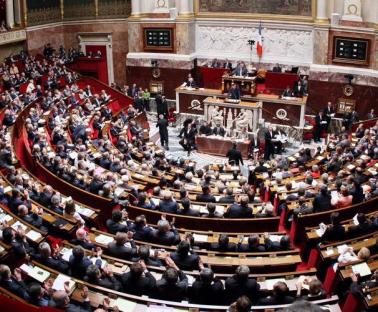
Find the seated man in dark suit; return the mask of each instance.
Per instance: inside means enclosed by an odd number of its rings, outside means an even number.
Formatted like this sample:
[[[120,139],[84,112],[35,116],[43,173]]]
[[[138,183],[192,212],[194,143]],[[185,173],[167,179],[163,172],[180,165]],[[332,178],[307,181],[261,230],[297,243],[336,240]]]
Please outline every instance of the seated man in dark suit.
[[[84,249],[80,246],[75,246],[73,249],[72,254],[70,257],[69,261],[69,265],[71,273],[72,276],[77,278],[82,279],[84,278],[86,274],[86,270],[89,265],[92,265],[92,261],[87,257],[85,256]],[[100,257],[102,252],[100,248],[96,251],[97,257],[95,265],[96,264],[100,269],[101,267],[102,262]]]
[[[293,95],[293,93],[291,89],[290,90],[290,86],[287,86],[285,90],[283,91],[282,96],[283,97],[292,97]]]
[[[322,241],[324,242],[329,241],[335,241],[339,240],[341,241],[345,239],[345,230],[344,226],[340,223],[340,216],[338,212],[333,212],[330,216],[330,218],[331,224],[327,226],[327,227],[322,237]]]
[[[212,131],[212,134],[215,135],[224,137],[225,135],[225,129],[218,124],[216,125],[215,126]]]
[[[179,269],[187,271],[199,270],[203,266],[201,262],[200,257],[196,254],[191,252],[190,249],[190,245],[187,241],[183,240],[178,244],[177,249],[176,251],[170,254],[171,259],[172,259]]]
[[[122,290],[122,286],[120,282],[114,277],[113,273],[110,268],[106,266],[102,272],[101,271],[97,266],[92,264],[93,265],[88,266],[86,271],[86,275],[84,279],[86,282],[100,286],[106,288],[112,289],[118,291]]]
[[[70,243],[75,245],[79,245],[83,247],[85,249],[94,249],[96,246],[89,240],[88,235],[84,228],[79,228],[76,232],[76,238],[71,240]]]
[[[220,279],[214,278],[214,272],[209,268],[205,268],[201,270],[201,271],[199,276],[193,284],[191,288],[190,302],[198,304],[216,305],[220,305],[223,303],[224,287]]]
[[[134,234],[133,236],[134,240],[141,241],[146,241],[150,240],[152,232],[152,228],[148,226],[147,225],[146,217],[144,215],[140,215],[135,218],[135,222],[130,226],[130,232],[131,230]]]
[[[108,246],[107,251],[109,255],[119,258],[127,260],[131,260],[136,254],[137,250],[134,240],[132,239],[133,235],[132,231],[127,233],[121,232],[117,232],[115,238],[115,240],[109,243]]]
[[[202,135],[208,136],[212,134],[212,130],[208,123],[206,122],[208,121],[204,121],[202,125],[201,125],[199,130],[199,134]]]
[[[159,209],[161,212],[170,213],[176,214],[178,210],[178,206],[177,202],[173,199],[172,193],[169,191],[167,190],[162,192],[164,193],[162,194],[163,198],[164,199],[160,200],[159,207]]]
[[[282,68],[280,67],[278,63],[273,67],[272,71],[275,72],[281,73],[282,72]]]
[[[202,215],[202,217],[207,218],[222,218],[223,216],[222,214],[216,211],[216,207],[215,203],[208,203],[207,206],[208,213]]]
[[[247,296],[252,302],[256,302],[259,296],[260,286],[255,279],[249,278],[250,270],[248,266],[242,265],[237,267],[236,271],[234,275],[226,279],[225,285],[225,289],[227,297],[227,302],[229,303],[233,302],[242,296]]]
[[[43,224],[43,220],[39,213],[43,213],[42,209],[40,209],[38,214],[36,213],[29,213],[29,209],[24,205],[20,205],[18,208],[18,216],[23,220],[33,226],[41,230],[46,231],[48,230],[41,224]]]
[[[69,270],[69,266],[67,262],[62,259],[59,255],[55,255],[53,258],[50,245],[46,242],[42,242],[39,246],[39,253],[34,256],[37,261],[42,264],[48,267],[58,271],[62,273],[66,273],[67,274]]]
[[[293,302],[294,302],[294,297],[290,296],[289,289],[286,283],[282,282],[277,282],[273,287],[273,295],[266,298],[261,299],[259,302],[260,305],[272,305],[289,304]]]
[[[110,234],[115,234],[118,232],[128,232],[129,228],[126,222],[125,220],[124,222],[125,213],[119,210],[113,210],[112,213],[112,218],[107,220],[106,222],[106,226]]]
[[[284,251],[289,250],[291,249],[290,242],[290,237],[287,235],[283,235],[280,240],[279,242],[273,241],[269,238],[269,235],[265,237],[265,247],[267,251]]]
[[[303,294],[303,283],[299,281],[296,285],[297,289],[297,295],[296,293],[297,298],[308,301],[312,301],[326,299],[327,295],[324,289],[320,280],[316,278],[313,279],[309,281],[307,281],[309,289],[305,293],[307,294]]]
[[[158,260],[159,252],[158,250],[155,250],[154,255],[150,255],[150,247],[147,245],[141,245],[138,250],[139,261],[141,260],[148,266],[153,266],[158,267],[163,266],[163,262],[159,259]]]
[[[180,239],[179,235],[177,231],[173,225],[171,228],[171,226],[167,220],[159,220],[157,227],[151,234],[151,241],[154,243],[164,245],[173,245],[177,243]]]
[[[243,244],[243,240],[242,238],[238,244],[238,251],[243,252],[265,252],[266,250],[264,245],[262,244],[260,244],[259,236],[257,235],[253,235],[249,237],[248,238],[248,242],[247,244]]]
[[[235,243],[231,243],[230,244],[228,235],[224,234],[220,234],[218,239],[218,243],[212,243],[210,247],[211,250],[214,250],[222,252],[236,252],[237,250],[237,246]]]
[[[182,209],[177,212],[182,215],[192,216],[196,217],[201,215],[200,214],[199,210],[192,209],[191,207],[191,203],[189,199],[188,198],[184,198],[181,202]]]
[[[350,237],[356,237],[365,235],[370,233],[374,231],[375,229],[373,223],[369,220],[367,219],[365,214],[361,212],[357,214],[357,219],[358,223],[359,224],[350,226],[348,233]]]
[[[81,297],[83,298],[83,302],[80,304],[76,304],[70,303],[69,290],[55,291],[53,294],[49,303],[49,306],[53,308],[60,309],[67,311],[74,312],[88,312],[92,311],[92,310],[88,296],[88,288],[84,287],[82,292],[81,293]]]
[[[143,260],[138,261],[140,262],[133,263],[130,267],[130,271],[121,275],[120,279],[123,287],[123,291],[126,293],[138,296],[147,295],[145,296],[150,296],[153,292],[156,286],[156,280],[152,274],[148,270]]]
[[[164,272],[161,280],[157,281],[156,288],[156,292],[157,298],[162,300],[175,301],[182,301],[186,297],[188,285],[188,279],[184,273],[176,266],[172,259],[166,257],[166,262],[168,267],[166,271]]]
[[[226,196],[221,197],[218,202],[221,203],[233,204],[235,202],[235,198],[233,194],[233,189],[232,187],[228,187],[226,190]]]
[[[322,185],[320,189],[320,193],[315,196],[313,203],[313,211],[314,213],[326,211],[331,209],[331,196],[326,185]]]
[[[224,216],[227,218],[251,218],[253,217],[253,213],[252,208],[249,207],[249,200],[248,196],[242,196],[240,199],[240,204],[235,203],[227,210]]]
[[[4,288],[10,292],[16,295],[22,299],[28,301],[30,298],[26,285],[22,279],[21,272],[20,268],[15,268],[13,277],[10,269],[7,265],[3,264],[0,264],[0,286]]]
[[[203,202],[211,202],[215,203],[216,201],[215,197],[212,195],[211,194],[211,190],[209,186],[208,185],[204,185],[202,188],[202,194],[197,195],[196,200],[196,201]]]
[[[241,96],[241,94],[239,86],[238,86],[234,83],[232,83],[231,87],[228,93],[228,98],[238,100],[240,100]]]

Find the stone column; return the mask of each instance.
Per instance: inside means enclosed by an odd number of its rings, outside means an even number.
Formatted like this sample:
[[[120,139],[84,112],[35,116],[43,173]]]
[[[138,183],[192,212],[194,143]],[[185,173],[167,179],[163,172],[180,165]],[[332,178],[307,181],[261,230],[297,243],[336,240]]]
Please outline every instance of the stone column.
[[[20,1],[22,0],[14,0],[14,11],[15,17],[14,15],[15,21],[15,22],[17,25],[21,25],[21,5]]]
[[[176,0],[176,5],[180,16],[189,16],[193,15],[194,11],[193,6],[193,0]]]
[[[141,2],[143,1],[139,0],[132,0],[131,5],[131,15],[134,16],[139,16],[141,12]]]
[[[317,8],[316,21],[319,23],[328,23],[329,21],[327,10],[328,7],[327,0],[317,0]]]
[[[6,0],[6,24],[9,28],[13,28],[14,26],[14,9],[13,0]]]

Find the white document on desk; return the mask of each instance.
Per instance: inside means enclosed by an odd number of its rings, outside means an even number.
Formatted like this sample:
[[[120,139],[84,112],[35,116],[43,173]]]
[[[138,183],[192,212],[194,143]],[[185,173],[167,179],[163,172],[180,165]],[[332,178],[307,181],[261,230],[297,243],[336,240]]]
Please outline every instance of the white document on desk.
[[[352,266],[352,270],[354,274],[358,274],[362,277],[371,275],[372,272],[371,272],[370,268],[366,262],[362,262],[364,263],[357,264]]]

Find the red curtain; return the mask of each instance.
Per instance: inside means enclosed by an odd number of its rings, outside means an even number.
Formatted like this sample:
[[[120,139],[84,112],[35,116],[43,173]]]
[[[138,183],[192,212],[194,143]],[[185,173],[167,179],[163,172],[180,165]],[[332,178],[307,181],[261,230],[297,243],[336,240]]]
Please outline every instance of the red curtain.
[[[97,52],[100,51],[102,56],[98,61],[97,74],[99,80],[107,84],[108,84],[108,72],[106,46],[104,45],[86,45],[86,53],[92,52],[93,55],[96,55]]]

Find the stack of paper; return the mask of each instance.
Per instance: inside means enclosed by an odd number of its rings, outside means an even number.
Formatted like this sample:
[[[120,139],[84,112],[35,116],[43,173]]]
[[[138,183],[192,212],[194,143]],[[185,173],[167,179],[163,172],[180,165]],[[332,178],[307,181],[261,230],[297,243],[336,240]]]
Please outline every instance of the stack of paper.
[[[207,242],[208,239],[208,235],[194,234],[193,235],[194,241],[197,242]]]
[[[64,247],[60,252],[61,256],[62,254],[62,259],[68,262],[69,262],[69,260],[72,254],[72,249]]]
[[[365,262],[358,264],[352,266],[352,269],[353,273],[358,274],[362,277],[371,275],[372,272],[371,271],[367,263]]]
[[[116,298],[118,299],[114,300],[112,306],[117,306],[119,310],[119,311],[128,312],[133,312],[136,307],[137,303],[132,301],[127,300],[123,298]]]
[[[107,245],[114,240],[113,237],[101,234],[97,236],[96,235],[95,241],[100,244],[105,245]]]
[[[64,284],[68,281],[69,283],[69,287],[70,292],[74,290],[75,286],[75,282],[69,277],[62,274],[59,274],[54,281],[52,288],[53,289],[58,291],[63,290],[65,290]]]
[[[35,267],[29,265],[23,264],[20,268],[25,274],[41,283],[43,283],[50,277],[50,273],[36,266],[33,266]]]
[[[42,235],[40,233],[33,230],[30,230],[27,234],[26,232],[26,237],[35,242],[39,240],[40,238],[41,240]]]
[[[27,226],[18,221],[11,225],[11,226],[16,232],[20,226],[24,231],[27,229]]]

